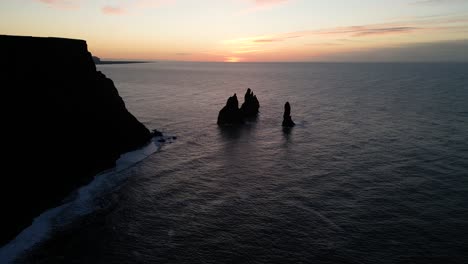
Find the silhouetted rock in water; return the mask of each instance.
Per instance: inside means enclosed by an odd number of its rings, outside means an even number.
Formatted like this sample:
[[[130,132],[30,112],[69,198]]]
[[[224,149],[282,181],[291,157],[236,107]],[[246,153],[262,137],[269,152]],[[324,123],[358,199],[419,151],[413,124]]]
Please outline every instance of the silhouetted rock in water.
[[[217,124],[220,125],[229,125],[242,124],[243,122],[243,117],[242,113],[239,108],[238,103],[237,95],[235,93],[233,96],[228,98],[226,105],[220,111],[218,117]]]
[[[151,134],[152,134],[153,137],[162,137],[163,135],[164,134],[156,129],[153,129]]]
[[[256,117],[258,114],[260,105],[258,100],[249,87],[244,98],[244,102],[239,110],[239,105],[238,100],[236,94],[228,99],[225,107],[219,112],[218,119],[218,125],[232,125],[245,123],[244,122],[245,119]]]
[[[103,74],[97,71],[91,55],[88,51],[86,42],[82,40],[9,36],[0,35],[2,98],[3,113],[2,124],[2,150],[5,155],[3,173],[0,184],[2,219],[0,231],[0,241],[2,245],[12,238],[31,223],[33,219],[45,210],[59,205],[65,197],[78,187],[90,182],[96,173],[112,167],[121,154],[143,146],[151,139],[151,132],[128,111],[113,82]]]
[[[241,111],[244,118],[249,118],[258,116],[260,104],[256,96],[250,88],[249,87],[244,97],[244,102],[241,107]]]
[[[295,125],[296,124],[292,121],[291,114],[291,107],[289,103],[290,102],[286,102],[284,107],[285,111],[284,109],[283,121],[282,126],[285,127],[294,127]]]

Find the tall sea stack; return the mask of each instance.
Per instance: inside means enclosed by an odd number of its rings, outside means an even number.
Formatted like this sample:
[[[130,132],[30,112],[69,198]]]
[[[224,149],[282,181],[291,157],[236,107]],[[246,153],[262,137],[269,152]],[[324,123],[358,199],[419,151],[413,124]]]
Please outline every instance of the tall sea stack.
[[[249,87],[244,97],[244,102],[241,107],[240,110],[241,111],[244,118],[250,118],[258,116],[260,104],[256,96],[250,88]]]
[[[138,148],[147,143],[151,137],[150,131],[128,111],[113,82],[102,73],[97,71],[91,55],[88,51],[86,42],[82,40],[9,36],[0,35],[2,97],[3,113],[2,123],[4,164],[0,187],[1,197],[2,219],[0,241],[2,245],[12,238],[31,223],[33,219],[46,209],[57,206],[74,189],[91,181],[95,174],[113,166],[121,154]]]
[[[238,103],[237,95],[235,93],[233,96],[229,97],[227,101],[225,106],[220,110],[218,117],[217,124],[220,125],[232,125],[244,123],[243,122],[242,114],[239,108]]]
[[[286,102],[284,108],[284,112],[282,126],[285,127],[294,127],[295,125],[291,117],[291,107],[289,103],[290,102]]]

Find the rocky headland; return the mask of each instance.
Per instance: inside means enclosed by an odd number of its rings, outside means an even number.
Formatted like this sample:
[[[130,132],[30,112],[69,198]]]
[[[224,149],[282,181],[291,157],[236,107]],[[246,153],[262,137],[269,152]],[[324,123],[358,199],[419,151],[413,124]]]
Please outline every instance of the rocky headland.
[[[148,143],[152,136],[151,132],[128,111],[113,82],[102,73],[98,71],[85,41],[68,39],[9,36],[0,35],[0,46],[2,71],[1,76],[3,99],[2,139],[5,165],[0,184],[2,215],[0,242],[3,245],[31,223],[33,219],[46,209],[59,205],[65,197],[78,187],[90,182],[96,173],[112,167],[121,154],[138,148]]]
[[[101,65],[118,64],[133,64],[144,63],[148,63],[148,61],[133,61],[115,60],[102,60],[98,57],[96,56],[92,56],[92,58],[95,64],[97,65]]]

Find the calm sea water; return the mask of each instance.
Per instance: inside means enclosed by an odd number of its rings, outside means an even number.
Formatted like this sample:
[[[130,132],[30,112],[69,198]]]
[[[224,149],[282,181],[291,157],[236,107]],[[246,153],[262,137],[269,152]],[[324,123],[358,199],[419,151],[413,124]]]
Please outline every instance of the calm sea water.
[[[113,191],[98,198],[106,201],[106,209],[98,210],[71,231],[59,232],[52,241],[29,258],[45,262],[82,263],[398,263],[468,263],[468,64],[377,64],[235,63],[159,63],[99,66],[100,70],[113,79],[129,110],[150,128],[156,128],[179,138],[125,172],[129,176]],[[258,95],[261,106],[258,120],[238,129],[220,129],[216,124],[218,112],[233,93],[237,93],[241,101],[248,86]],[[283,105],[287,101],[291,102],[293,119],[298,125],[287,133],[281,128]]]

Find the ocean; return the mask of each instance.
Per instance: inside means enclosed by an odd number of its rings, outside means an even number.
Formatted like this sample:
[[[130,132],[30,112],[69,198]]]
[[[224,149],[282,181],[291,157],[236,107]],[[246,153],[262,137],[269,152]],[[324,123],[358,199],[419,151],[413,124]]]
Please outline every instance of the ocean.
[[[149,128],[155,128],[178,139],[144,150],[145,154],[124,168],[99,177],[86,188],[70,196],[67,205],[37,219],[33,226],[1,250],[0,258],[28,263],[468,263],[468,64],[443,63],[224,63],[157,62],[137,64],[103,65],[97,68],[114,81],[129,110]],[[218,112],[235,92],[241,104],[247,88],[252,88],[261,104],[259,118],[240,127],[221,128],[216,125]],[[285,101],[290,102],[296,126],[289,131],[281,127]]]

